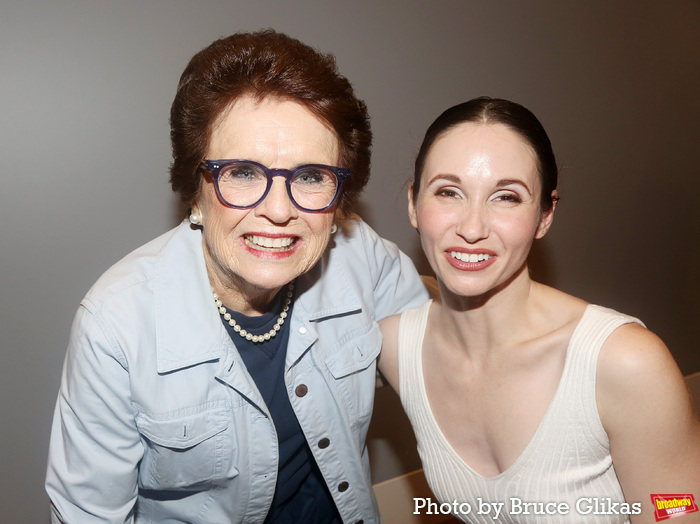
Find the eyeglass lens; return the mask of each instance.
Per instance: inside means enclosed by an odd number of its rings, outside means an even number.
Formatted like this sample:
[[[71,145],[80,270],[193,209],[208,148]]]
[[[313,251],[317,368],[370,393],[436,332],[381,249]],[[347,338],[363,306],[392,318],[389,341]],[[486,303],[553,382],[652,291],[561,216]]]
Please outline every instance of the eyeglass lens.
[[[218,179],[219,190],[223,199],[231,205],[243,207],[253,205],[261,199],[267,188],[267,177],[263,169],[253,164],[242,162],[236,162],[221,170]],[[335,174],[330,170],[315,166],[313,167],[303,167],[294,171],[290,181],[291,195],[294,202],[301,207],[312,210],[322,209],[330,204],[335,196],[338,183]]]

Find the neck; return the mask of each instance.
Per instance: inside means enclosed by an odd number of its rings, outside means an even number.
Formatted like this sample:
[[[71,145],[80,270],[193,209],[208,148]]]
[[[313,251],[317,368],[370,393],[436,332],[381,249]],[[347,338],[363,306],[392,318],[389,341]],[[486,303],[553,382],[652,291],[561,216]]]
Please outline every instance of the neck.
[[[463,348],[465,352],[476,355],[480,352],[491,353],[499,348],[512,347],[513,344],[528,338],[528,331],[531,325],[530,316],[536,303],[537,290],[540,285],[530,279],[527,264],[524,264],[522,268],[506,282],[500,286],[482,295],[470,297],[456,295],[448,290],[440,282],[441,300],[440,313],[437,319],[439,328],[449,342],[457,347]]]
[[[205,261],[210,284],[213,292],[217,295],[219,299],[228,309],[233,310],[248,316],[260,316],[270,311],[273,300],[282,287],[269,289],[256,286],[234,274],[225,273],[216,269],[220,267],[211,259],[205,246]]]
[[[238,312],[248,316],[259,316],[269,312],[275,297],[281,288],[269,289],[262,289],[245,282],[234,283],[230,282],[224,284],[220,282],[216,282],[210,277],[210,282],[212,285],[212,289],[227,308]]]

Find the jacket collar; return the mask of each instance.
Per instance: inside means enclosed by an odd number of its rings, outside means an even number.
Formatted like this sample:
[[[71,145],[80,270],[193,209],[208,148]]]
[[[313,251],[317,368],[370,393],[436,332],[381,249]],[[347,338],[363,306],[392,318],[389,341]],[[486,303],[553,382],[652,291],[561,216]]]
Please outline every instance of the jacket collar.
[[[186,219],[176,229],[157,256],[154,277],[154,298],[158,373],[166,373],[205,362],[220,359],[233,345],[214,305],[203,252],[203,240],[201,230],[192,227]],[[337,250],[331,245],[316,265],[307,273],[297,278],[296,293],[297,297],[293,310],[293,321],[298,322],[315,322],[331,317],[341,316],[362,310],[362,303]]]
[[[158,373],[165,373],[204,362],[219,359],[223,353],[222,331],[225,333],[214,304],[204,259],[201,230],[193,228],[186,219],[175,230],[174,234],[165,244],[156,259],[154,281],[154,298]]]
[[[331,243],[315,266],[308,272],[297,279],[298,297],[296,307],[303,311],[306,319],[312,322],[317,322],[325,318],[341,316],[362,309],[362,303],[354,284],[349,276],[340,252],[332,240]]]

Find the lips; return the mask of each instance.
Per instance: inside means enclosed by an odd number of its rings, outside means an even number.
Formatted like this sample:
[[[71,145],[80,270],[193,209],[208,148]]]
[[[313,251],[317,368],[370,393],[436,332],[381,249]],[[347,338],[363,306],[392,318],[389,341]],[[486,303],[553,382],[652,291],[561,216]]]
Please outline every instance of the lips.
[[[497,256],[493,252],[482,250],[477,251],[475,250],[456,250],[452,249],[445,252],[446,258],[451,265],[458,269],[466,271],[478,271],[486,268],[496,261]]]
[[[491,258],[492,255],[485,253],[464,253],[456,251],[451,251],[450,254],[454,258],[463,262],[468,262],[473,263],[478,262],[482,262]]]
[[[244,235],[245,244],[249,247],[254,249],[275,252],[283,252],[292,250],[295,243],[298,237],[288,236],[273,237],[267,236],[255,235],[249,234],[251,235]]]

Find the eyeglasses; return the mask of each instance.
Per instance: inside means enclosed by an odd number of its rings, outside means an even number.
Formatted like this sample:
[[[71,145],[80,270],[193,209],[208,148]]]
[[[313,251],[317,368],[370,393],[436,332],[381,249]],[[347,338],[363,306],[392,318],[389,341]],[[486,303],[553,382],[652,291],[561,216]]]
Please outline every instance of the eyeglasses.
[[[329,208],[334,204],[340,193],[343,182],[351,175],[348,169],[317,164],[308,164],[299,166],[293,169],[272,169],[251,160],[204,160],[201,165],[212,174],[218,197],[225,206],[238,209],[247,209],[255,207],[263,201],[269,192],[274,176],[284,176],[288,195],[295,208],[307,212],[321,212]]]

